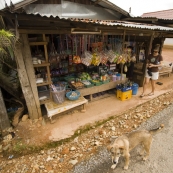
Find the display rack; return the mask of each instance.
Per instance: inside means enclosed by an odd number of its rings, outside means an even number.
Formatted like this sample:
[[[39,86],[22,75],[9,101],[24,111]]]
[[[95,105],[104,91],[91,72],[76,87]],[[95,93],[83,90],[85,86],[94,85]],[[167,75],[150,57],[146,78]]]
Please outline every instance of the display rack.
[[[45,34],[43,34],[42,37],[43,41],[35,42],[30,42],[29,45],[32,46],[43,46],[44,48],[44,53],[45,61],[40,64],[33,64],[34,69],[45,68],[46,70],[46,79],[44,78],[43,82],[39,83],[37,83],[37,85],[38,95],[40,99],[39,98],[40,102],[40,105],[44,104],[49,101],[50,101],[52,97],[51,94],[49,87],[52,82],[51,83],[50,70],[50,63],[48,61],[48,57],[47,46],[48,42],[46,40]],[[47,86],[44,88],[48,88],[44,90],[43,91],[39,91],[38,88],[39,87],[41,86]]]

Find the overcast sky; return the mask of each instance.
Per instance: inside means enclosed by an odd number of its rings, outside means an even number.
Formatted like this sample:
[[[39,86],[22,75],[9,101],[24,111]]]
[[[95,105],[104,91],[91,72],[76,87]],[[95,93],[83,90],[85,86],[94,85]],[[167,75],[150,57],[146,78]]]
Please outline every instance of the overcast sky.
[[[173,0],[108,0],[111,2],[128,12],[129,12],[129,8],[131,7],[131,14],[133,14],[135,16],[140,16],[144,13],[149,12],[159,11],[164,10],[173,9]]]

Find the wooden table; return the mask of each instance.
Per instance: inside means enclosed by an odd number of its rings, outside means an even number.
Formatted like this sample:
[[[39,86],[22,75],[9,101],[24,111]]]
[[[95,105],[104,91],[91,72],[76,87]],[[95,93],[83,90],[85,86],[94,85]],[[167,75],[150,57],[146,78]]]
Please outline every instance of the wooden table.
[[[60,113],[68,110],[81,105],[83,106],[83,110],[82,108],[81,112],[85,112],[86,110],[86,103],[89,101],[82,96],[80,96],[78,100],[73,100],[75,101],[68,100],[66,97],[65,100],[62,104],[58,104],[52,101],[50,101],[46,103],[45,102],[45,106],[47,111],[47,115],[50,119],[52,123],[52,116],[56,115]]]
[[[92,94],[98,93],[101,92],[112,89],[116,88],[117,84],[123,83],[127,82],[127,79],[125,79],[123,80],[111,81],[111,82],[104,84],[103,84],[99,86],[95,86],[88,88],[86,88],[78,89],[82,96],[90,95],[90,101],[92,101]]]

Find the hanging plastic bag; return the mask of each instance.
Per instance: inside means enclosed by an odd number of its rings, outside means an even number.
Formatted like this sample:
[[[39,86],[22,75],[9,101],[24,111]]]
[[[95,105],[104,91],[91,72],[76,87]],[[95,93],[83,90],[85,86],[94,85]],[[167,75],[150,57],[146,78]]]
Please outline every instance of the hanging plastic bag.
[[[88,51],[84,51],[84,52],[81,57],[81,61],[84,65],[89,66],[91,65],[92,59],[92,54]]]
[[[127,72],[128,68],[127,70],[127,65],[125,63],[124,68],[124,72]]]
[[[49,60],[50,64],[54,64],[57,63],[55,64],[59,63],[60,59],[60,58],[56,50],[53,42],[52,42],[51,46],[51,50],[49,54]]]

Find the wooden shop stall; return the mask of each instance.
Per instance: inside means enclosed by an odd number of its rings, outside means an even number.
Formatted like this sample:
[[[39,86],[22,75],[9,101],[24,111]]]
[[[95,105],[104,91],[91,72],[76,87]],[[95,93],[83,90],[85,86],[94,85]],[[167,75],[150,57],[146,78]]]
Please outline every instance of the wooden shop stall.
[[[121,21],[123,19],[130,17],[128,13],[122,10],[116,6],[104,1],[116,15],[108,17],[112,20],[101,20],[73,18],[58,18],[59,15],[53,16],[44,14],[38,9],[42,7],[43,12],[47,5],[44,7],[34,2],[30,8],[25,5],[24,12],[17,11],[13,13],[6,11],[0,12],[4,21],[10,20],[14,25],[15,31],[20,40],[16,45],[15,54],[18,67],[18,74],[30,117],[33,119],[39,118],[42,114],[40,109],[41,105],[45,105],[50,118],[54,115],[75,107],[82,105],[82,111],[85,112],[85,105],[88,101],[93,99],[93,95],[97,93],[103,94],[103,92],[118,87],[127,87],[131,85],[133,81],[141,85],[144,77],[145,63],[145,58],[151,51],[152,45],[157,43],[161,44],[161,50],[165,37],[173,37],[173,28],[163,27],[160,30],[159,27],[136,23]],[[86,1],[88,6],[96,4],[90,1]],[[131,63],[133,63],[134,68],[130,69]],[[30,9],[37,9],[36,11],[28,10]],[[64,98],[67,93],[71,94]],[[43,1],[38,2],[45,5]],[[104,8],[97,4],[100,8]],[[98,12],[98,19],[100,13]],[[75,3],[71,5],[77,5]]]

